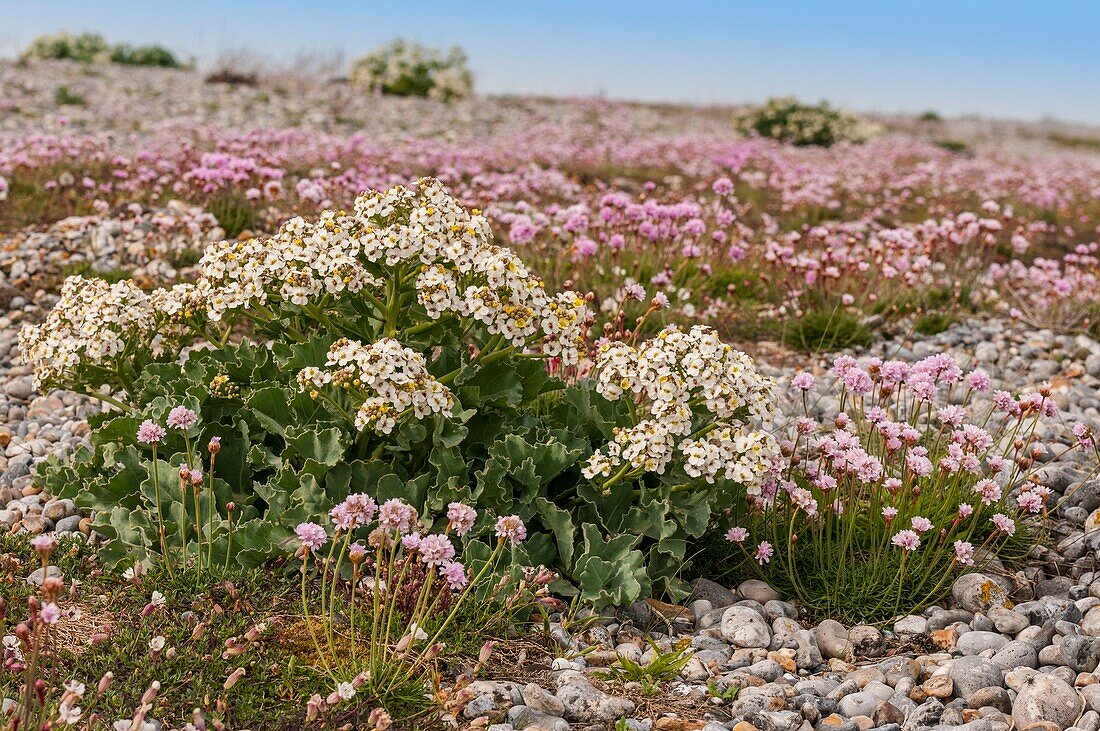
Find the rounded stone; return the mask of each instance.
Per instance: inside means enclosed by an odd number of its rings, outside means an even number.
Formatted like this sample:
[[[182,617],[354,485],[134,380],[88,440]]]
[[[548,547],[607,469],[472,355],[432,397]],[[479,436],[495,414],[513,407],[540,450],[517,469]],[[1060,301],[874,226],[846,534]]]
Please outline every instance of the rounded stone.
[[[723,637],[733,645],[742,648],[768,648],[771,642],[771,634],[767,624],[761,614],[750,607],[736,605],[726,608],[723,613],[720,625],[720,631]]]
[[[1024,728],[1032,724],[1043,721],[1052,723],[1062,729],[1071,726],[1081,714],[1084,706],[1084,701],[1074,688],[1060,679],[1048,674],[1034,673],[1022,681],[1016,700],[1013,704],[1012,719],[1017,728]]]

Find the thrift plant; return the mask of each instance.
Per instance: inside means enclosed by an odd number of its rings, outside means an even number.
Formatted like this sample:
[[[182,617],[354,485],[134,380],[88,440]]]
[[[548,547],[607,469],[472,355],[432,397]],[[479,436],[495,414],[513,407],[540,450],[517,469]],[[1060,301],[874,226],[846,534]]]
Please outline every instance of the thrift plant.
[[[816,380],[806,372],[794,376],[790,387],[806,408],[781,443],[782,458],[774,462],[761,494],[750,496],[744,512],[726,536],[765,576],[819,616],[843,617],[851,621],[878,621],[920,609],[941,597],[957,573],[974,570],[1002,555],[1019,553],[1031,533],[1041,530],[1050,492],[1035,476],[1036,463],[1030,441],[1041,422],[1058,414],[1047,386],[1019,396],[992,390],[990,376],[979,368],[965,373],[949,355],[933,355],[912,365],[901,361],[857,360],[843,355],[833,363],[834,394],[842,410],[833,423],[825,424],[812,419]]]
[[[459,615],[474,601],[490,608],[497,618],[509,617],[529,601],[530,592],[551,578],[546,572],[533,573],[535,585],[523,580],[514,585],[506,575],[498,581],[500,558],[526,538],[526,527],[517,516],[502,516],[494,522],[495,546],[491,549],[474,537],[479,513],[460,502],[449,505],[441,532],[432,533],[413,506],[395,497],[379,505],[365,493],[352,494],[329,513],[335,530],[331,538],[323,525],[306,521],[295,528],[301,571],[302,612],[320,664],[336,686],[328,698],[314,697],[307,708],[307,721],[358,695],[389,709],[397,696],[429,697],[437,659],[445,649],[442,639]],[[492,646],[484,647],[479,664],[487,659]],[[314,572],[320,575],[319,587],[309,579]],[[486,630],[498,622],[487,618]]]

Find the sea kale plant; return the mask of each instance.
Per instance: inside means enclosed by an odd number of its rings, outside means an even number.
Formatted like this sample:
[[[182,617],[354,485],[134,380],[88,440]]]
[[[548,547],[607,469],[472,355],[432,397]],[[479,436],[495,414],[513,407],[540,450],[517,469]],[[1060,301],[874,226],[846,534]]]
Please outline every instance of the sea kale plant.
[[[380,503],[400,497],[426,515],[459,501],[487,514],[516,515],[528,525],[529,538],[513,552],[518,564],[551,567],[594,603],[627,602],[654,590],[675,589],[689,539],[707,531],[714,507],[758,490],[765,460],[777,447],[765,429],[774,385],[707,327],[667,327],[646,343],[620,319],[592,344],[587,298],[571,291],[549,293],[513,251],[492,244],[488,219],[464,208],[435,180],[423,179],[415,187],[365,193],[350,211],[324,211],[317,220],[291,219],[272,238],[220,242],[205,249],[196,281],[146,293],[129,280],[114,284],[74,276],[64,283],[59,303],[42,324],[21,331],[21,348],[41,387],[64,387],[95,396],[114,407],[93,420],[92,446],[69,464],[53,461],[43,471],[50,490],[94,511],[96,530],[113,539],[103,551],[115,564],[144,560],[249,566],[279,555],[299,523],[319,520],[350,494],[365,493]],[[656,297],[641,320],[666,303]]]
[[[1038,478],[1032,438],[1044,421],[1056,417],[1057,408],[1046,386],[1019,396],[992,389],[990,375],[978,368],[965,373],[948,354],[939,354],[914,363],[838,356],[832,367],[832,387],[819,394],[814,377],[804,371],[792,379],[791,390],[807,409],[781,442],[782,457],[726,536],[763,575],[817,615],[876,622],[929,605],[950,588],[953,575],[1026,551],[1042,527],[1050,491]],[[839,400],[839,414],[828,424],[812,419],[817,395]],[[1074,428],[1083,444],[1086,431]]]
[[[399,38],[355,60],[352,65],[350,78],[352,83],[374,92],[400,96],[425,97],[447,101],[469,97],[473,92],[473,76],[467,65],[467,56],[461,48],[453,47],[444,54],[438,50]]]
[[[738,125],[742,130],[778,140],[797,146],[815,146],[828,147],[840,142],[862,142],[870,135],[870,126],[855,116],[832,107],[826,102],[815,105],[807,105],[792,97],[768,99],[764,105],[749,110],[739,118]]]

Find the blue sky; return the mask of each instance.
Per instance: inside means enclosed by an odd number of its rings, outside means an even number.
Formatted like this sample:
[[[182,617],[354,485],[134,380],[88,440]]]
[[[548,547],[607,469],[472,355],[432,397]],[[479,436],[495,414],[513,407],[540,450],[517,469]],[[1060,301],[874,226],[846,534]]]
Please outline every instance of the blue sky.
[[[950,116],[969,113],[1026,119],[1046,117],[1100,123],[1100,2],[1089,0],[923,0],[801,0],[678,2],[560,0],[355,2],[221,0],[0,1],[0,55],[12,56],[37,34],[61,29],[98,31],[114,42],[157,42],[207,63],[222,53],[241,50],[287,60],[300,53],[342,53],[349,59],[399,35],[433,45],[461,44],[469,54],[480,92],[564,95],[604,94],[611,98],[703,102],[753,102],[773,95],[794,94],[809,100],[826,99],[858,110],[920,111],[932,108]]]

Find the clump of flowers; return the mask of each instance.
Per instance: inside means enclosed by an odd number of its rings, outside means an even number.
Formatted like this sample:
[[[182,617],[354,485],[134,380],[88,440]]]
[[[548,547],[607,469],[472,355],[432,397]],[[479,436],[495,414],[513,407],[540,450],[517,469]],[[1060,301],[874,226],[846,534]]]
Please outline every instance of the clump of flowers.
[[[401,416],[410,413],[419,420],[434,413],[449,414],[454,401],[451,392],[428,372],[424,355],[403,347],[395,339],[387,338],[365,347],[361,343],[344,338],[337,341],[330,348],[326,366],[331,370],[323,371],[315,367],[304,368],[298,375],[299,386],[315,397],[329,384],[356,394],[356,400],[363,399],[355,415],[355,425],[359,430],[372,429],[381,434],[390,434]]]
[[[1032,325],[1055,328],[1094,328],[1100,315],[1100,260],[1097,255],[1100,245],[1094,243],[1077,245],[1060,260],[1037,257],[1029,263],[1014,259],[1006,263],[993,263],[984,276],[982,293],[977,299]]]
[[[832,108],[826,101],[816,105],[807,105],[792,97],[768,99],[762,106],[751,109],[740,117],[738,124],[742,130],[798,146],[810,145],[828,147],[842,141],[861,142],[869,136],[871,130],[867,124],[854,115]]]
[[[320,523],[304,522],[296,526],[297,556],[301,562],[303,614],[320,664],[333,680],[336,690],[324,701],[314,700],[308,712],[316,714],[333,705],[364,695],[385,704],[394,691],[414,686],[423,688],[455,619],[472,601],[491,609],[484,620],[490,625],[544,593],[551,574],[530,571],[514,582],[505,571],[496,579],[492,572],[501,570],[501,558],[526,538],[526,526],[518,516],[500,516],[490,530],[491,551],[476,537],[477,510],[460,502],[451,502],[436,533],[412,505],[396,497],[379,504],[367,494],[353,493],[329,512],[333,535]],[[474,566],[468,565],[475,555],[480,556]]]
[[[760,564],[763,572],[814,611],[864,621],[917,610],[938,598],[949,587],[952,576],[1014,549],[1017,536],[1040,529],[1050,491],[1032,476],[1036,465],[1029,441],[1038,424],[1058,411],[1047,387],[1017,396],[991,389],[991,378],[980,368],[966,372],[944,353],[912,363],[838,356],[830,373],[841,412],[827,424],[811,418],[815,378],[801,373],[792,380],[792,389],[806,407],[806,413],[790,425],[781,443],[782,458],[774,461],[760,493],[749,497],[746,512],[739,518],[748,528],[735,526],[726,537]],[[753,552],[752,540],[768,550]]]
[[[137,374],[131,370],[129,357],[137,349],[146,347],[157,321],[148,296],[129,279],[111,284],[102,279],[73,276],[66,279],[62,286],[59,301],[41,325],[24,325],[19,336],[20,349],[24,361],[33,367],[36,387],[47,388],[62,384],[88,384],[101,382],[106,379],[131,384]]]
[[[6,729],[29,728],[52,728],[56,724],[74,726],[87,716],[88,706],[94,706],[109,682],[109,678],[100,681],[101,689],[85,699],[85,684],[73,678],[61,684],[58,679],[62,670],[54,659],[55,626],[63,620],[77,617],[80,611],[73,607],[62,607],[65,586],[61,578],[49,573],[51,557],[57,547],[57,539],[50,535],[40,535],[30,540],[30,547],[37,556],[44,579],[37,594],[29,597],[27,603],[27,618],[9,629],[9,614],[11,610],[4,598],[0,596],[0,680],[10,701],[5,703],[4,720]]]
[[[616,428],[612,443],[591,455],[583,472],[588,479],[601,478],[604,491],[620,481],[633,481],[648,472],[662,474],[674,459],[682,460],[684,473],[691,479],[701,478],[712,484],[719,478],[743,484],[750,494],[759,492],[760,482],[777,450],[774,438],[760,427],[771,419],[773,382],[758,373],[750,357],[721,341],[714,329],[698,325],[685,332],[671,325],[640,346],[617,341],[599,344],[594,367],[597,391],[609,400],[630,399],[633,426]]]
[[[350,78],[353,83],[373,92],[403,96],[425,97],[449,101],[470,96],[473,91],[473,75],[467,67],[467,58],[464,51],[456,46],[443,53],[436,49],[399,38],[353,61]]]

